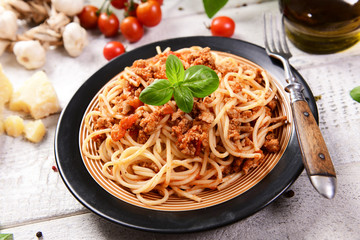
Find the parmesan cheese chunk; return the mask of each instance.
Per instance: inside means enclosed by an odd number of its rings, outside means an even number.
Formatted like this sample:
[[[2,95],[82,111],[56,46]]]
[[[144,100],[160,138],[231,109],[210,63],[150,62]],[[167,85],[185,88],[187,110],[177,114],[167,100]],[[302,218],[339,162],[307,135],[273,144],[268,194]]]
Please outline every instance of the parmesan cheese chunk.
[[[24,125],[23,120],[21,117],[12,115],[6,118],[4,124],[5,130],[7,135],[11,136],[16,137],[20,136],[23,132],[24,130]]]
[[[2,69],[2,65],[0,63],[0,114],[4,106],[10,99],[13,92],[13,88],[11,83],[4,73]]]
[[[40,142],[43,138],[46,132],[46,129],[42,121],[40,120],[35,120],[37,121],[32,121],[26,124],[25,127],[24,131],[25,135],[25,138],[32,142],[36,143]]]
[[[55,91],[45,72],[41,71],[38,71],[29,79],[25,81],[23,85],[16,91],[14,93],[11,99],[9,106],[10,110],[17,111],[23,111],[31,114],[34,119],[39,119],[47,116],[60,110],[58,99]]]

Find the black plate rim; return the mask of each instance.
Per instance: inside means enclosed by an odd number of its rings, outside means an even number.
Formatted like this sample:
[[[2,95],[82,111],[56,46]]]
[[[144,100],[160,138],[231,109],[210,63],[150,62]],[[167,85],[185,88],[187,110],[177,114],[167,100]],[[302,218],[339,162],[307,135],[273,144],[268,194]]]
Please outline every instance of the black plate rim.
[[[85,96],[92,99],[100,88],[114,75],[120,71],[119,65],[123,66],[126,62],[130,64],[135,60],[139,59],[138,54],[145,57],[150,57],[155,54],[155,47],[160,46],[164,47],[169,46],[173,49],[196,45],[205,47],[209,46],[214,50],[227,52],[247,58],[266,69],[272,75],[279,79],[284,73],[280,62],[274,61],[267,56],[264,48],[254,44],[240,40],[229,38],[200,36],[168,39],[142,46],[126,53],[114,59],[95,72],[77,91],[67,105],[61,112],[55,134],[54,148],[56,163],[63,181],[73,196],[84,206],[96,214],[115,223],[140,230],[165,233],[185,233],[203,231],[227,225],[248,217],[266,207],[285,191],[296,180],[303,170],[303,166],[295,132],[292,132],[288,146],[283,156],[271,172],[259,183],[243,194],[224,203],[207,208],[189,211],[171,212],[152,210],[134,206],[118,199],[107,192],[95,182],[88,172],[80,156],[78,144],[71,144],[75,133],[77,142],[80,123],[89,101],[85,105],[84,109],[76,105],[81,104],[79,96]],[[297,71],[293,68],[295,76],[304,85],[304,94],[317,121],[318,121],[318,112],[314,97],[307,83]],[[75,153],[63,147],[67,145]],[[150,52],[154,52],[151,56],[144,56]],[[90,94],[86,95],[91,89],[91,84],[93,89]],[[73,167],[73,163],[77,164],[78,169]],[[285,173],[280,170],[291,170]],[[72,129],[78,129],[74,132],[68,130]],[[249,52],[254,55],[248,56]],[[291,163],[286,162],[290,159]],[[259,199],[259,190],[261,194]]]

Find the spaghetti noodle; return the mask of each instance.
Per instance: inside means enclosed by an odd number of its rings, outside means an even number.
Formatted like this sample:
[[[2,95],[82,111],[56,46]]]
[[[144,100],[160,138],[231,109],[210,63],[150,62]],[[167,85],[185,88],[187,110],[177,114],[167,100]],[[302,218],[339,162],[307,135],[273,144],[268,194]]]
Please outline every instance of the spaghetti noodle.
[[[172,194],[200,202],[199,193],[207,189],[223,189],[263,162],[265,152],[278,152],[280,147],[274,130],[284,125],[286,121],[286,116],[276,116],[277,101],[276,97],[276,88],[269,79],[265,71],[247,66],[230,57],[222,57],[208,48],[192,47],[173,52],[168,49],[162,52],[158,48],[158,55],[146,60],[136,60],[131,67],[126,68],[104,87],[98,96],[98,106],[88,113],[84,118],[86,129],[88,133],[81,146],[84,156],[95,161],[103,161],[103,175],[135,194],[139,201],[147,205],[158,205],[167,201]],[[202,99],[195,98],[193,110],[188,114],[181,111],[173,100],[162,106],[154,106],[143,104],[139,99],[140,92],[155,80],[165,78],[165,62],[168,54],[174,54],[180,59],[186,69],[194,65],[205,65],[211,68],[218,74],[220,81],[219,88],[209,96]],[[97,153],[89,151],[90,142],[96,142]],[[150,192],[156,193],[159,197],[155,199],[148,199],[145,195]]]

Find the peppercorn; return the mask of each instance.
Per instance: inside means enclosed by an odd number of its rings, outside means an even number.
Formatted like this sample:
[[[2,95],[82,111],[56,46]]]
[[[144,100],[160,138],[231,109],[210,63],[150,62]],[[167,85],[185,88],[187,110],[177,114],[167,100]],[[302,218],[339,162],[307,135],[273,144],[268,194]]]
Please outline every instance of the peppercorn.
[[[289,198],[293,197],[295,194],[293,190],[288,190],[290,191],[286,191],[283,195],[285,196],[283,197]]]
[[[41,238],[42,237],[42,233],[43,232],[39,231],[36,233],[36,237]]]

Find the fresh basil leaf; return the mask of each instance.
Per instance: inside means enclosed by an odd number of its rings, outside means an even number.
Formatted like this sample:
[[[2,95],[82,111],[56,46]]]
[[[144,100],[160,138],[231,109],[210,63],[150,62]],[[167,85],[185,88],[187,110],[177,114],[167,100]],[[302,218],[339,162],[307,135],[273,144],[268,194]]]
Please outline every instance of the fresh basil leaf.
[[[354,100],[360,103],[360,86],[356,87],[350,91],[350,95],[353,99]]]
[[[212,18],[221,8],[225,6],[228,1],[229,0],[203,0],[203,5],[206,13],[209,18]]]
[[[166,61],[166,75],[169,81],[173,84],[183,81],[184,77],[184,67],[180,59],[174,55],[169,55]]]
[[[142,91],[139,97],[139,100],[144,103],[151,105],[159,106],[164,104],[168,102],[171,98],[173,94],[174,90],[174,88],[170,82],[168,80],[164,79],[159,79],[157,80],[156,80]]]
[[[0,240],[13,240],[13,234],[0,234]]]
[[[219,85],[219,78],[215,71],[210,68],[206,66],[200,65],[196,65],[189,68],[185,71],[185,78],[183,84],[182,82],[182,86],[187,87],[191,90],[193,96],[199,98],[203,98],[209,95],[217,89]]]
[[[190,113],[193,107],[193,96],[189,88],[181,86],[177,86],[179,87],[175,87],[174,92],[174,99],[177,104],[177,105],[183,112]]]

